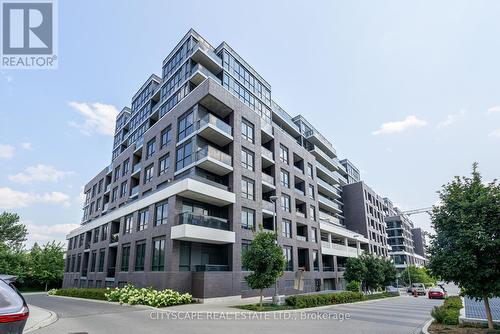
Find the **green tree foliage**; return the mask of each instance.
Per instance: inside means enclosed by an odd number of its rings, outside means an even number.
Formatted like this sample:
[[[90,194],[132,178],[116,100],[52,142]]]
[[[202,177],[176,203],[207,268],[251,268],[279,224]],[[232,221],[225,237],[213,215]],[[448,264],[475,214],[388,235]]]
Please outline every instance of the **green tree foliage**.
[[[364,281],[367,289],[370,290],[376,290],[382,286],[385,280],[384,273],[384,267],[382,263],[384,260],[380,258],[376,257],[372,254],[366,254],[362,256],[362,259],[365,263],[367,270],[366,276]]]
[[[257,233],[248,250],[242,256],[243,265],[249,270],[253,272],[245,277],[245,279],[251,289],[260,289],[260,307],[262,307],[263,289],[269,288],[275,283],[277,279],[283,275],[285,263],[285,259],[283,254],[283,250],[276,244],[276,234],[272,232],[261,232]]]
[[[393,262],[389,259],[382,259],[382,261],[381,261],[384,279],[383,280],[383,286],[388,286],[392,284],[392,283],[396,281],[396,274],[397,272]]]
[[[54,241],[46,244],[42,247],[35,243],[29,254],[29,256],[31,267],[31,277],[36,281],[44,285],[45,287],[45,291],[47,291],[47,286],[51,283],[59,281],[63,276],[64,267],[63,248],[61,244]]]
[[[367,269],[365,264],[362,258],[359,257],[355,258],[352,257],[347,260],[345,273],[344,274],[344,278],[347,282],[356,281],[361,282],[365,280]]]
[[[433,207],[432,224],[436,233],[431,242],[429,267],[434,275],[441,277],[444,281],[453,281],[463,289],[466,295],[484,300],[489,328],[493,329],[493,322],[489,305],[489,298],[500,296],[500,238],[500,186],[496,180],[487,184],[483,182],[476,163],[474,163],[471,177],[455,177],[453,181],[443,186],[439,194],[441,205]]]
[[[0,216],[0,243],[6,246],[11,249],[21,249],[28,233],[25,225],[19,223],[19,217],[16,213],[11,213],[3,212]]]
[[[424,268],[420,268],[412,265],[404,269],[401,273],[400,281],[402,281],[405,285],[409,285],[411,283],[415,283],[434,284],[436,281],[429,273],[428,269]]]
[[[11,249],[4,244],[0,244],[0,273],[3,274],[16,275],[19,283],[22,284],[29,275],[29,261],[27,253],[25,251],[18,249]]]
[[[365,289],[372,290],[376,290],[385,286],[389,285],[396,280],[396,268],[391,260],[378,257],[371,254],[364,254],[357,258],[349,258],[346,264],[346,270],[344,274],[344,277],[347,282],[352,282],[354,281],[361,282]]]

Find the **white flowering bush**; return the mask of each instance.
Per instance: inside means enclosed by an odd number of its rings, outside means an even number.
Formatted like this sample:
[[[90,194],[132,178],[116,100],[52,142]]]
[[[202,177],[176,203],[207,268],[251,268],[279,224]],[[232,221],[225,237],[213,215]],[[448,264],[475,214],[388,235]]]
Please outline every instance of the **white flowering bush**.
[[[129,284],[122,288],[107,289],[105,296],[108,301],[117,302],[121,304],[138,305],[146,305],[156,307],[163,307],[183,304],[192,303],[192,297],[189,293],[181,294],[178,292],[170,289],[160,290],[155,290],[151,288],[137,288]]]
[[[56,295],[58,290],[56,289],[49,289],[51,290],[47,291],[47,294],[50,295]]]

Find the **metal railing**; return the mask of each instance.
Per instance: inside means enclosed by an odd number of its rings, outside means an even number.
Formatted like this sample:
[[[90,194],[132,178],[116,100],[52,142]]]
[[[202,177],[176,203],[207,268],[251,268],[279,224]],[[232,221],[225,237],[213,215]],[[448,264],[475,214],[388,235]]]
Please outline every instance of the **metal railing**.
[[[196,153],[197,159],[198,160],[199,160],[203,158],[208,157],[215,159],[227,165],[232,166],[232,158],[230,155],[223,152],[210,145],[207,145],[203,147]]]
[[[211,216],[207,216],[196,214],[189,212],[185,212],[178,215],[178,225],[187,224],[201,226],[206,227],[223,230],[229,230],[229,224],[227,219],[218,217]]]
[[[230,125],[213,115],[213,114],[208,113],[202,117],[199,121],[199,128],[200,128],[208,124],[215,126],[215,127],[231,136],[232,134],[232,129]]]

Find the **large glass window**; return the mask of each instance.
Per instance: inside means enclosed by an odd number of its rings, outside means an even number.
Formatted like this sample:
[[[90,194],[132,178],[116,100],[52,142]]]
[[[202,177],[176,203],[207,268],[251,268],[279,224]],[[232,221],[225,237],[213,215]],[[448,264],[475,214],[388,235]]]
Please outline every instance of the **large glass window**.
[[[163,271],[164,269],[165,253],[165,239],[155,239],[153,242],[153,246],[152,267],[152,271]]]
[[[166,173],[168,170],[170,166],[170,160],[168,152],[166,155],[162,156],[159,160],[159,168],[158,175],[160,176]]]
[[[253,171],[254,169],[254,153],[251,151],[243,147],[241,153],[241,163],[243,168]]]
[[[166,202],[162,202],[164,203],[160,203],[156,204],[155,215],[155,221],[154,225],[156,226],[159,225],[166,224],[168,220],[168,203]]]
[[[93,250],[91,254],[91,265],[90,270],[91,272],[95,272],[96,268],[97,256],[97,250]]]
[[[255,211],[251,209],[242,207],[241,218],[241,227],[245,229],[254,230],[255,226]]]
[[[313,168],[312,164],[308,163],[307,166],[307,175],[311,178],[313,178]]]
[[[135,262],[135,268],[134,266],[135,271],[144,271],[145,255],[146,248],[146,244],[145,240],[141,240],[143,241],[139,241],[136,243]]]
[[[192,157],[193,153],[193,146],[191,141],[190,141],[183,143],[179,148],[178,146],[176,157],[176,169],[177,171],[189,165],[193,161]]]
[[[123,234],[128,234],[132,232],[133,220],[133,215],[131,214],[129,215],[127,215],[124,219],[124,225]]]
[[[319,271],[319,257],[318,252],[317,250],[313,250],[312,254],[313,256],[313,267],[314,271]]]
[[[290,238],[292,238],[292,223],[290,220],[284,219],[283,218],[282,225],[282,233],[283,237]]]
[[[290,187],[289,183],[290,175],[288,171],[281,169],[280,172],[280,182],[282,186],[288,188]]]
[[[248,198],[246,199],[254,200],[255,198],[255,182],[252,180],[248,178],[244,177],[242,177],[241,184],[241,193],[243,198]]]
[[[147,226],[149,219],[149,209],[147,208],[140,211],[139,212],[138,223],[137,227],[138,231],[141,231],[147,228]]]
[[[105,249],[101,249],[99,253],[99,259],[98,268],[98,272],[103,272],[104,270],[105,253]]]
[[[308,196],[312,199],[314,199],[315,198],[314,193],[315,195],[314,186],[312,185],[308,185]]]
[[[171,126],[169,126],[161,132],[161,136],[160,145],[161,148],[165,147],[172,139],[172,133]]]
[[[144,184],[148,183],[151,181],[152,181],[154,174],[154,164],[151,164],[145,168],[144,175]]]
[[[126,181],[121,184],[120,193],[120,197],[125,197],[127,194],[127,181]]]
[[[281,197],[281,207],[283,211],[290,212],[290,196],[286,194],[282,194]]]
[[[108,231],[108,224],[104,224],[103,226],[102,224],[101,231],[101,241],[103,241],[107,239]]]
[[[125,272],[129,271],[130,253],[130,244],[126,244],[122,246],[121,263],[120,270],[124,272]]]
[[[251,241],[249,240],[242,239],[241,248],[241,255],[243,259],[243,255],[250,249],[251,245]],[[246,271],[248,270],[247,268],[243,266],[243,262],[242,261],[241,269],[242,271]]]
[[[195,112],[191,111],[181,116],[178,122],[178,139],[179,141],[185,138],[191,134],[194,130],[194,113]]]
[[[254,143],[254,128],[253,124],[245,119],[242,119],[241,127],[242,135],[243,138],[252,143]]]
[[[123,164],[122,172],[122,176],[123,175],[129,174],[128,173],[130,169],[130,160],[128,159],[126,159]]]
[[[152,156],[155,152],[156,142],[155,144],[155,139],[151,139],[147,144],[146,149],[146,159]]]
[[[283,246],[283,251],[285,258],[285,271],[293,271],[293,254],[292,247],[290,246]]]
[[[289,153],[288,148],[280,144],[280,148],[279,153],[280,159],[283,163],[288,164],[289,162]]]

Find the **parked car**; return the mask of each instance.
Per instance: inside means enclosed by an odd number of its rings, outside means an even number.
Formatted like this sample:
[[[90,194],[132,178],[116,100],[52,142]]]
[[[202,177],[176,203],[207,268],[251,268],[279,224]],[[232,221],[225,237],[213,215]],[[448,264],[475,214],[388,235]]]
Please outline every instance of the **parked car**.
[[[387,292],[399,295],[400,293],[399,294],[399,289],[393,286],[386,286],[386,292]]]
[[[18,334],[22,334],[24,328],[29,315],[29,309],[23,297],[15,287],[13,284],[16,280],[16,276],[4,275],[0,275],[0,333]]]
[[[425,285],[422,283],[413,283],[407,290],[408,293],[412,293],[415,291],[416,291],[418,295],[424,295],[426,294]]]
[[[434,288],[430,288],[428,292],[428,298],[431,299],[442,299],[446,298],[447,294],[442,288],[438,287],[432,287]]]

